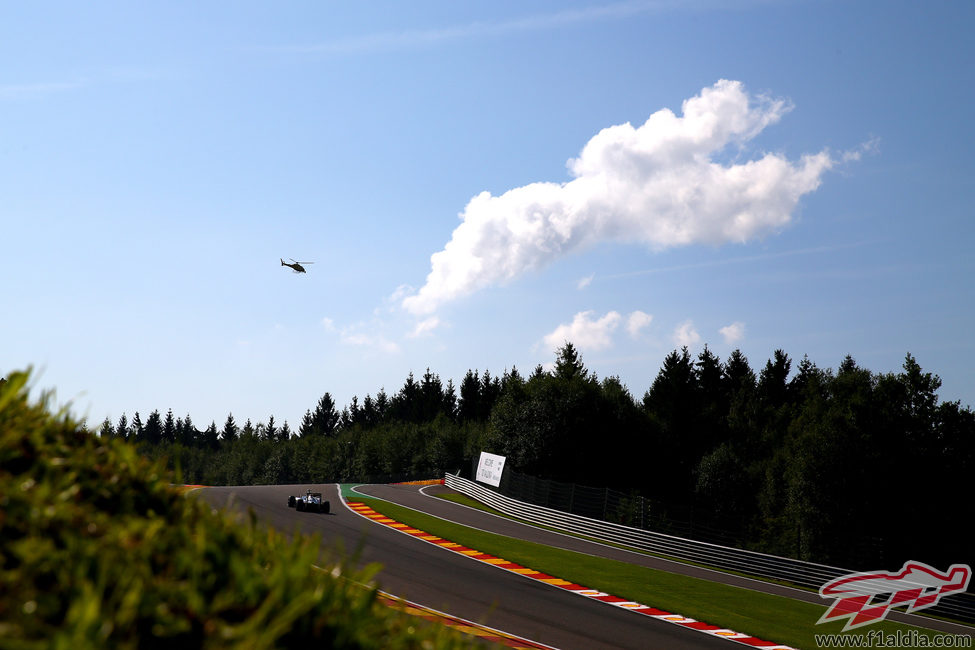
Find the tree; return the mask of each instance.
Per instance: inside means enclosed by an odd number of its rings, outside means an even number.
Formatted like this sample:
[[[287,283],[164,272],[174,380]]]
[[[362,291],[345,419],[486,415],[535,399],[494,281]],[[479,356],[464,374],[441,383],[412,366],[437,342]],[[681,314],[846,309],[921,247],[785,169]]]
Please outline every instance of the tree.
[[[448,379],[446,387],[444,391],[441,405],[440,412],[444,413],[449,419],[454,420],[457,415],[457,394],[452,379]]]
[[[105,420],[103,422],[99,432],[99,436],[104,439],[110,439],[115,437],[115,430],[112,423],[110,419],[106,416]]]
[[[312,426],[311,433],[315,435],[321,435],[329,437],[335,436],[340,419],[334,400],[327,391],[319,400],[312,416]]]
[[[592,380],[571,344],[567,344],[557,354],[563,362],[563,372],[550,375],[543,373],[532,378],[527,384],[524,391],[512,390],[503,393],[491,411],[490,423],[493,437],[490,441],[500,454],[507,455],[519,470],[539,476],[561,480],[572,480],[588,470],[590,457],[597,451],[591,441],[607,431],[600,420],[608,410],[601,406],[599,384]],[[501,381],[490,380],[490,385],[497,384],[497,391],[501,393]]]
[[[756,377],[750,366],[747,358],[739,349],[735,349],[730,355],[724,366],[723,380],[724,390],[728,400],[728,426],[730,435],[737,438],[748,439],[759,437],[755,403]],[[739,452],[747,457],[750,452],[747,448]]]
[[[431,372],[428,366],[421,380],[420,387],[420,406],[418,414],[418,421],[425,422],[433,420],[438,413],[442,412],[444,404],[444,395],[443,386],[439,376]]]
[[[410,372],[403,386],[393,399],[392,409],[394,418],[407,422],[420,422],[422,414],[421,393],[420,385],[416,382],[413,373]]]
[[[158,445],[162,440],[163,433],[161,416],[158,410],[153,410],[147,420],[145,427],[145,441],[151,445]]]
[[[307,409],[303,417],[298,431],[299,437],[304,437],[314,435],[313,418],[311,410]]]
[[[228,413],[228,416],[225,422],[221,435],[224,442],[232,442],[238,439],[239,435],[239,430],[233,417],[232,413]]]
[[[211,449],[217,449],[219,440],[217,428],[215,422],[211,420],[211,423],[204,432],[203,437],[204,444]]]
[[[478,419],[481,388],[481,383],[477,371],[468,370],[461,383],[460,390],[460,396],[458,408],[458,420],[462,422],[472,421]]]
[[[489,418],[492,411],[501,391],[500,379],[493,377],[487,368],[481,378],[481,385],[478,406],[478,420],[485,421]]]
[[[381,388],[377,394],[375,401],[375,406],[379,423],[385,422],[389,412],[390,406],[390,401],[383,387]]]
[[[176,428],[174,416],[171,408],[167,411],[162,430],[162,440],[168,443],[174,443],[176,440]]]
[[[131,435],[135,440],[137,442],[143,442],[145,439],[145,430],[139,412],[137,411],[134,413],[131,431]]]
[[[515,390],[523,390],[526,383],[524,379],[519,372],[516,366],[512,366],[511,370],[506,370],[501,379],[501,392],[503,393]]]
[[[533,370],[532,374],[529,378],[529,382],[535,380],[540,379],[550,374],[546,372],[542,364],[537,364]]]
[[[126,415],[123,411],[115,430],[116,436],[124,440],[129,438],[129,427]]]
[[[584,367],[579,352],[571,342],[566,342],[557,352],[554,375],[557,379],[564,380],[571,380],[577,377],[587,379],[588,372]]]
[[[703,454],[707,452],[707,441],[702,439],[699,427],[699,406],[697,376],[688,348],[684,346],[680,351],[675,350],[667,355],[650,388],[644,395],[643,403],[646,413],[658,423],[660,429],[659,452],[663,460],[653,473],[657,484],[656,489],[672,498],[681,498],[693,489],[692,471]]]
[[[760,375],[758,383],[758,396],[765,406],[772,408],[778,408],[786,402],[787,390],[787,381],[791,366],[791,360],[783,350],[776,349],[772,359],[768,360]]]
[[[723,370],[720,359],[705,345],[703,350],[698,356],[695,368],[698,387],[698,425],[701,436],[702,451],[706,452],[713,449],[722,441],[727,438],[727,417],[729,401],[723,379]]]
[[[821,370],[809,359],[808,355],[804,355],[802,360],[797,365],[797,373],[789,383],[787,390],[789,397],[789,401],[796,406],[801,405],[807,397],[807,392],[813,388],[820,389],[824,386],[824,376]]]
[[[375,405],[375,401],[370,394],[367,394],[364,399],[359,419],[363,426],[370,428],[376,426],[379,421],[378,414]]]
[[[931,373],[924,373],[914,357],[908,352],[903,365],[903,372],[897,376],[904,388],[906,396],[906,415],[908,423],[908,437],[912,444],[926,451],[930,450],[938,444],[933,436],[934,420],[938,400],[937,391],[942,385],[941,378]]]
[[[198,434],[192,421],[191,417],[188,413],[182,420],[178,421],[177,432],[177,440],[185,446],[190,446],[197,442]]]
[[[754,373],[750,367],[747,357],[742,353],[740,349],[735,349],[729,357],[724,367],[724,379],[727,391],[730,396],[734,396],[742,391],[750,391],[754,390],[756,378]]]

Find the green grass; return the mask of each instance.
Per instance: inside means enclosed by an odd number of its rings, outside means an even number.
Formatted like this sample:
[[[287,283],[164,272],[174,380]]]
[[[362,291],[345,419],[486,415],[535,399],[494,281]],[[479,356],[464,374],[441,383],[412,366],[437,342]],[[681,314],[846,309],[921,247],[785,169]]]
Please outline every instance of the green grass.
[[[356,570],[353,562],[333,554],[324,573],[312,569],[322,553],[320,538],[295,534],[292,538],[257,524],[253,512],[242,524],[229,514],[216,513],[201,499],[189,498],[169,486],[175,480],[160,465],[142,458],[134,446],[115,440],[103,440],[85,431],[64,412],[50,413],[47,395],[35,404],[28,401],[27,374],[14,372],[0,387],[0,648],[48,648],[78,650],[90,648],[391,648],[414,649],[470,647],[459,634],[394,610],[378,602],[375,590],[363,587],[377,569]]]
[[[511,520],[541,529],[617,548],[644,555],[682,563],[691,566],[714,570],[733,575],[809,592],[816,594],[816,590],[784,580],[777,580],[733,570],[719,569],[710,565],[652,552],[646,550],[551,527],[525,520],[503,513],[464,494],[458,493],[452,494],[446,493],[434,495],[438,498],[473,508]]]
[[[799,648],[817,648],[814,635],[840,632],[842,623],[815,625],[826,607],[792,599],[555,548],[476,530],[375,498],[357,498],[384,515],[406,524],[463,545],[572,582],[644,604],[771,641]],[[886,621],[864,629],[892,634],[897,630],[917,629],[922,635],[930,637],[934,632]]]

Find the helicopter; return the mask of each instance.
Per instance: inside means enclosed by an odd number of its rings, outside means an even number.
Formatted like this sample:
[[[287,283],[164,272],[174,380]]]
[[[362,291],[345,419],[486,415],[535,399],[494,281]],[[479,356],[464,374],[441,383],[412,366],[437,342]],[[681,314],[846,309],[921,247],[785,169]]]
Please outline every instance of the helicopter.
[[[291,263],[285,263],[281,258],[281,265],[289,267],[296,273],[306,273],[305,268],[301,265],[306,264],[312,264],[315,262],[300,262],[296,261],[292,258],[288,258],[291,259]]]

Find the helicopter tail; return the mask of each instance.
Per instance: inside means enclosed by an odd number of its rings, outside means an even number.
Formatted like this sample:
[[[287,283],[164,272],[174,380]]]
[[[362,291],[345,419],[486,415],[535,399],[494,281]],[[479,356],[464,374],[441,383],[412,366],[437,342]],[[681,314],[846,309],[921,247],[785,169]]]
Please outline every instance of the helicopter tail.
[[[282,266],[283,266],[287,265],[283,262],[283,259],[279,258]]]

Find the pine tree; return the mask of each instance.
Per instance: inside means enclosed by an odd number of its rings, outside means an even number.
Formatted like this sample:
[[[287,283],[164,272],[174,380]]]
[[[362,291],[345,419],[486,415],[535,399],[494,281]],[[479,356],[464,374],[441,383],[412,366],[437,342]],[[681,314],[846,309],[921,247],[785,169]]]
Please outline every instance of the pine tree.
[[[375,405],[379,423],[384,422],[388,415],[390,407],[390,401],[383,387],[381,388],[377,394],[375,401]]]
[[[319,400],[312,416],[312,425],[311,432],[316,435],[323,435],[328,437],[332,437],[336,435],[340,419],[334,400],[327,391]]]
[[[449,419],[454,420],[457,416],[457,398],[456,391],[452,379],[448,379],[443,395],[441,410]]]
[[[115,430],[116,436],[124,440],[129,438],[129,427],[126,415],[123,411]]]
[[[301,437],[304,437],[314,435],[314,430],[313,417],[310,409],[307,409],[303,417],[297,434]]]
[[[458,421],[463,422],[472,421],[478,418],[480,411],[481,382],[477,371],[472,371],[469,369],[466,374],[461,383],[460,390],[460,396],[458,410]]]
[[[416,417],[418,421],[425,422],[433,420],[436,416],[442,410],[444,397],[443,392],[443,386],[439,376],[431,372],[429,366],[425,372],[420,383],[419,400],[419,406]]]
[[[216,449],[218,445],[218,431],[215,422],[211,420],[211,423],[205,431],[203,435],[203,439],[206,446],[211,449]]]
[[[377,411],[375,406],[375,402],[371,396],[367,394],[364,399],[360,417],[363,426],[370,428],[376,426],[379,420]]]
[[[192,421],[191,416],[187,413],[182,422],[182,430],[178,434],[178,439],[184,446],[190,446],[196,443],[198,436],[198,434]]]
[[[130,436],[134,438],[137,443],[145,441],[145,429],[138,411],[134,413]]]
[[[778,349],[774,351],[773,359],[768,360],[760,375],[758,383],[758,396],[765,406],[772,408],[777,408],[786,402],[787,392],[787,381],[791,366],[791,360],[784,351]]]
[[[480,397],[477,410],[478,412],[478,419],[482,421],[487,421],[496,402],[500,394],[501,390],[500,380],[492,376],[489,370],[485,370],[482,376],[481,381]]]
[[[162,420],[158,410],[153,410],[147,420],[145,427],[145,441],[151,445],[158,445],[162,440],[163,431],[162,424]]]
[[[221,435],[224,442],[232,442],[238,439],[239,435],[239,430],[233,417],[232,413],[228,413],[228,416],[225,422]]]
[[[414,374],[410,372],[403,386],[393,399],[393,411],[394,417],[406,422],[417,422],[421,421],[422,410],[420,385],[415,381]]]
[[[347,418],[349,427],[353,427],[358,424],[362,424],[362,415],[357,396],[354,395],[350,403],[347,408],[348,413]]]
[[[171,408],[167,411],[162,430],[162,441],[169,443],[174,443],[176,440],[176,429],[174,416]]]
[[[644,395],[643,403],[646,413],[658,423],[660,428],[659,452],[667,460],[654,471],[654,478],[657,482],[657,490],[674,498],[684,497],[692,489],[692,473],[706,449],[699,433],[698,422],[698,388],[696,372],[688,349],[685,345],[680,352],[676,350],[668,354],[650,388]]]
[[[559,379],[568,380],[578,377],[586,380],[588,372],[584,367],[579,353],[575,346],[570,342],[566,342],[557,352],[554,376]]]
[[[115,430],[112,423],[110,419],[106,416],[105,420],[103,422],[99,432],[99,436],[104,439],[110,439],[115,437]]]
[[[726,389],[730,395],[734,395],[743,390],[751,392],[755,387],[756,378],[754,373],[750,367],[747,359],[740,349],[735,349],[729,357],[724,367],[724,377],[726,385]]]

